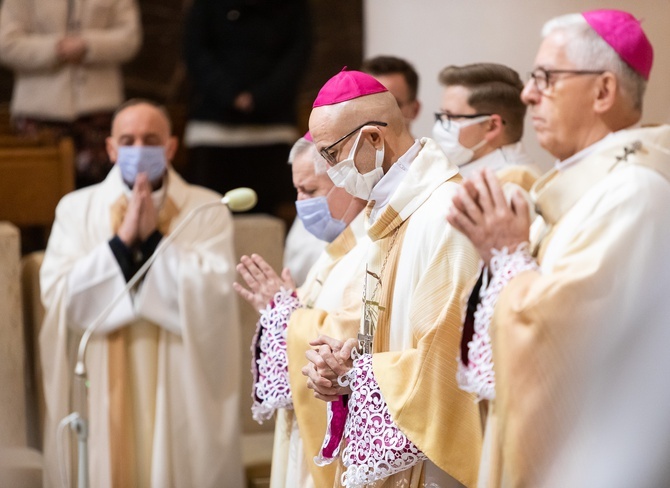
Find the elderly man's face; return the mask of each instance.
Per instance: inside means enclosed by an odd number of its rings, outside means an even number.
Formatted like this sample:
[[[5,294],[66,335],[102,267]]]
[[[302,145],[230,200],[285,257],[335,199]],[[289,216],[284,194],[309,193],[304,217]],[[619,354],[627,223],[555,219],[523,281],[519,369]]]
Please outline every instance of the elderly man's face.
[[[321,157],[310,151],[304,151],[298,155],[292,163],[293,184],[297,192],[297,200],[302,200],[322,196],[326,196],[334,185],[326,173],[318,175],[315,174],[313,157]]]
[[[354,130],[358,126],[351,123],[349,119],[338,114],[338,108],[330,106],[314,108],[310,114],[309,127],[311,135],[318,150],[330,147],[344,136],[348,136],[329,150],[335,162],[330,165],[335,165],[349,156],[360,130]],[[361,138],[354,154],[354,160],[356,168],[360,174],[365,174],[373,170],[375,166],[375,152],[373,147]]]
[[[309,151],[306,151],[296,156],[292,164],[293,180],[294,186],[297,191],[297,200],[303,200],[322,196],[326,197],[331,216],[336,219],[345,221],[348,225],[353,218],[357,215],[366,202],[359,200],[347,193],[344,189],[336,187],[326,173],[315,175],[313,157],[321,157]]]
[[[596,91],[595,86],[597,75],[575,76],[568,74],[552,74],[548,88],[542,92],[538,90],[532,79],[527,82],[521,95],[522,99],[529,107],[533,125],[541,146],[561,161],[590,145],[589,132],[594,122],[593,102]],[[568,59],[565,52],[565,35],[561,32],[554,32],[545,38],[540,47],[535,60],[535,68],[540,67],[549,70],[594,69],[598,67],[589,67],[577,66]]]

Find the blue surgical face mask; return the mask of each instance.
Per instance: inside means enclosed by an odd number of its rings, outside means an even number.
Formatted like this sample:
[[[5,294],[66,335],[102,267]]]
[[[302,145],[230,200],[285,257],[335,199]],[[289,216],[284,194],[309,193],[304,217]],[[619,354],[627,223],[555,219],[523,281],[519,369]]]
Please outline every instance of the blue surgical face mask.
[[[321,196],[308,199],[296,201],[296,208],[298,216],[302,222],[307,231],[319,239],[324,241],[331,242],[346,228],[347,224],[340,220],[332,218],[326,196]]]
[[[155,182],[161,179],[165,172],[167,165],[164,146],[119,146],[118,151],[116,164],[119,165],[123,180],[128,184],[133,185],[138,173],[146,173],[150,182]]]

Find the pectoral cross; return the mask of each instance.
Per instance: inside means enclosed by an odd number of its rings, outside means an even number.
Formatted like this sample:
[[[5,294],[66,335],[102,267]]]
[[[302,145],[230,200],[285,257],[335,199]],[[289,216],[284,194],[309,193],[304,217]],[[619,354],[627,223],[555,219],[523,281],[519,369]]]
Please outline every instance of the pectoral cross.
[[[380,306],[379,302],[375,301],[374,299],[381,284],[381,280],[378,275],[368,270],[366,265],[366,275],[363,294],[363,323],[362,332],[359,332],[358,339],[362,354],[371,354],[377,320],[379,311],[383,311],[384,307]],[[368,298],[367,288],[368,275],[376,280],[376,284],[372,296]]]
[[[641,141],[635,141],[630,145],[624,147],[624,154],[616,157],[616,162],[618,163],[622,161],[627,162],[628,156],[634,154],[643,147]]]

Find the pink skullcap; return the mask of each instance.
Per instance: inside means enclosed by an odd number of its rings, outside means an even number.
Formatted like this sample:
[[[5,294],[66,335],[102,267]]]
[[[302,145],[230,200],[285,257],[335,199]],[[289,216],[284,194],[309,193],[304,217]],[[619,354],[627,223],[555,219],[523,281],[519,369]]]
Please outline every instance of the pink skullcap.
[[[304,139],[310,142],[313,142],[313,140],[310,132],[308,130],[303,136]]]
[[[639,21],[628,12],[606,9],[586,12],[582,14],[587,22],[617,53],[629,66],[646,80],[648,80],[653,61],[653,48],[641,27]]]
[[[370,75],[359,71],[346,71],[346,67],[326,82],[319,92],[313,104],[313,108],[319,107],[327,105],[332,105],[364,96],[388,91],[380,82]]]

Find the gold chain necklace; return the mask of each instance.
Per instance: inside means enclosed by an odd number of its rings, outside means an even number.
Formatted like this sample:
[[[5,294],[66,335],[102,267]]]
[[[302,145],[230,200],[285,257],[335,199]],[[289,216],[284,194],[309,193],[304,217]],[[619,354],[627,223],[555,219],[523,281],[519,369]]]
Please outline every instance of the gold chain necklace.
[[[379,275],[369,270],[366,263],[366,275],[364,279],[363,300],[363,332],[358,334],[359,345],[363,354],[371,354],[373,341],[379,313],[385,310],[385,307],[381,306],[379,301],[374,300],[381,286],[381,280],[391,252],[396,241],[399,232],[400,226],[395,229],[395,230],[381,266]],[[376,280],[376,282],[372,295],[372,299],[368,299],[367,292],[368,275]]]

